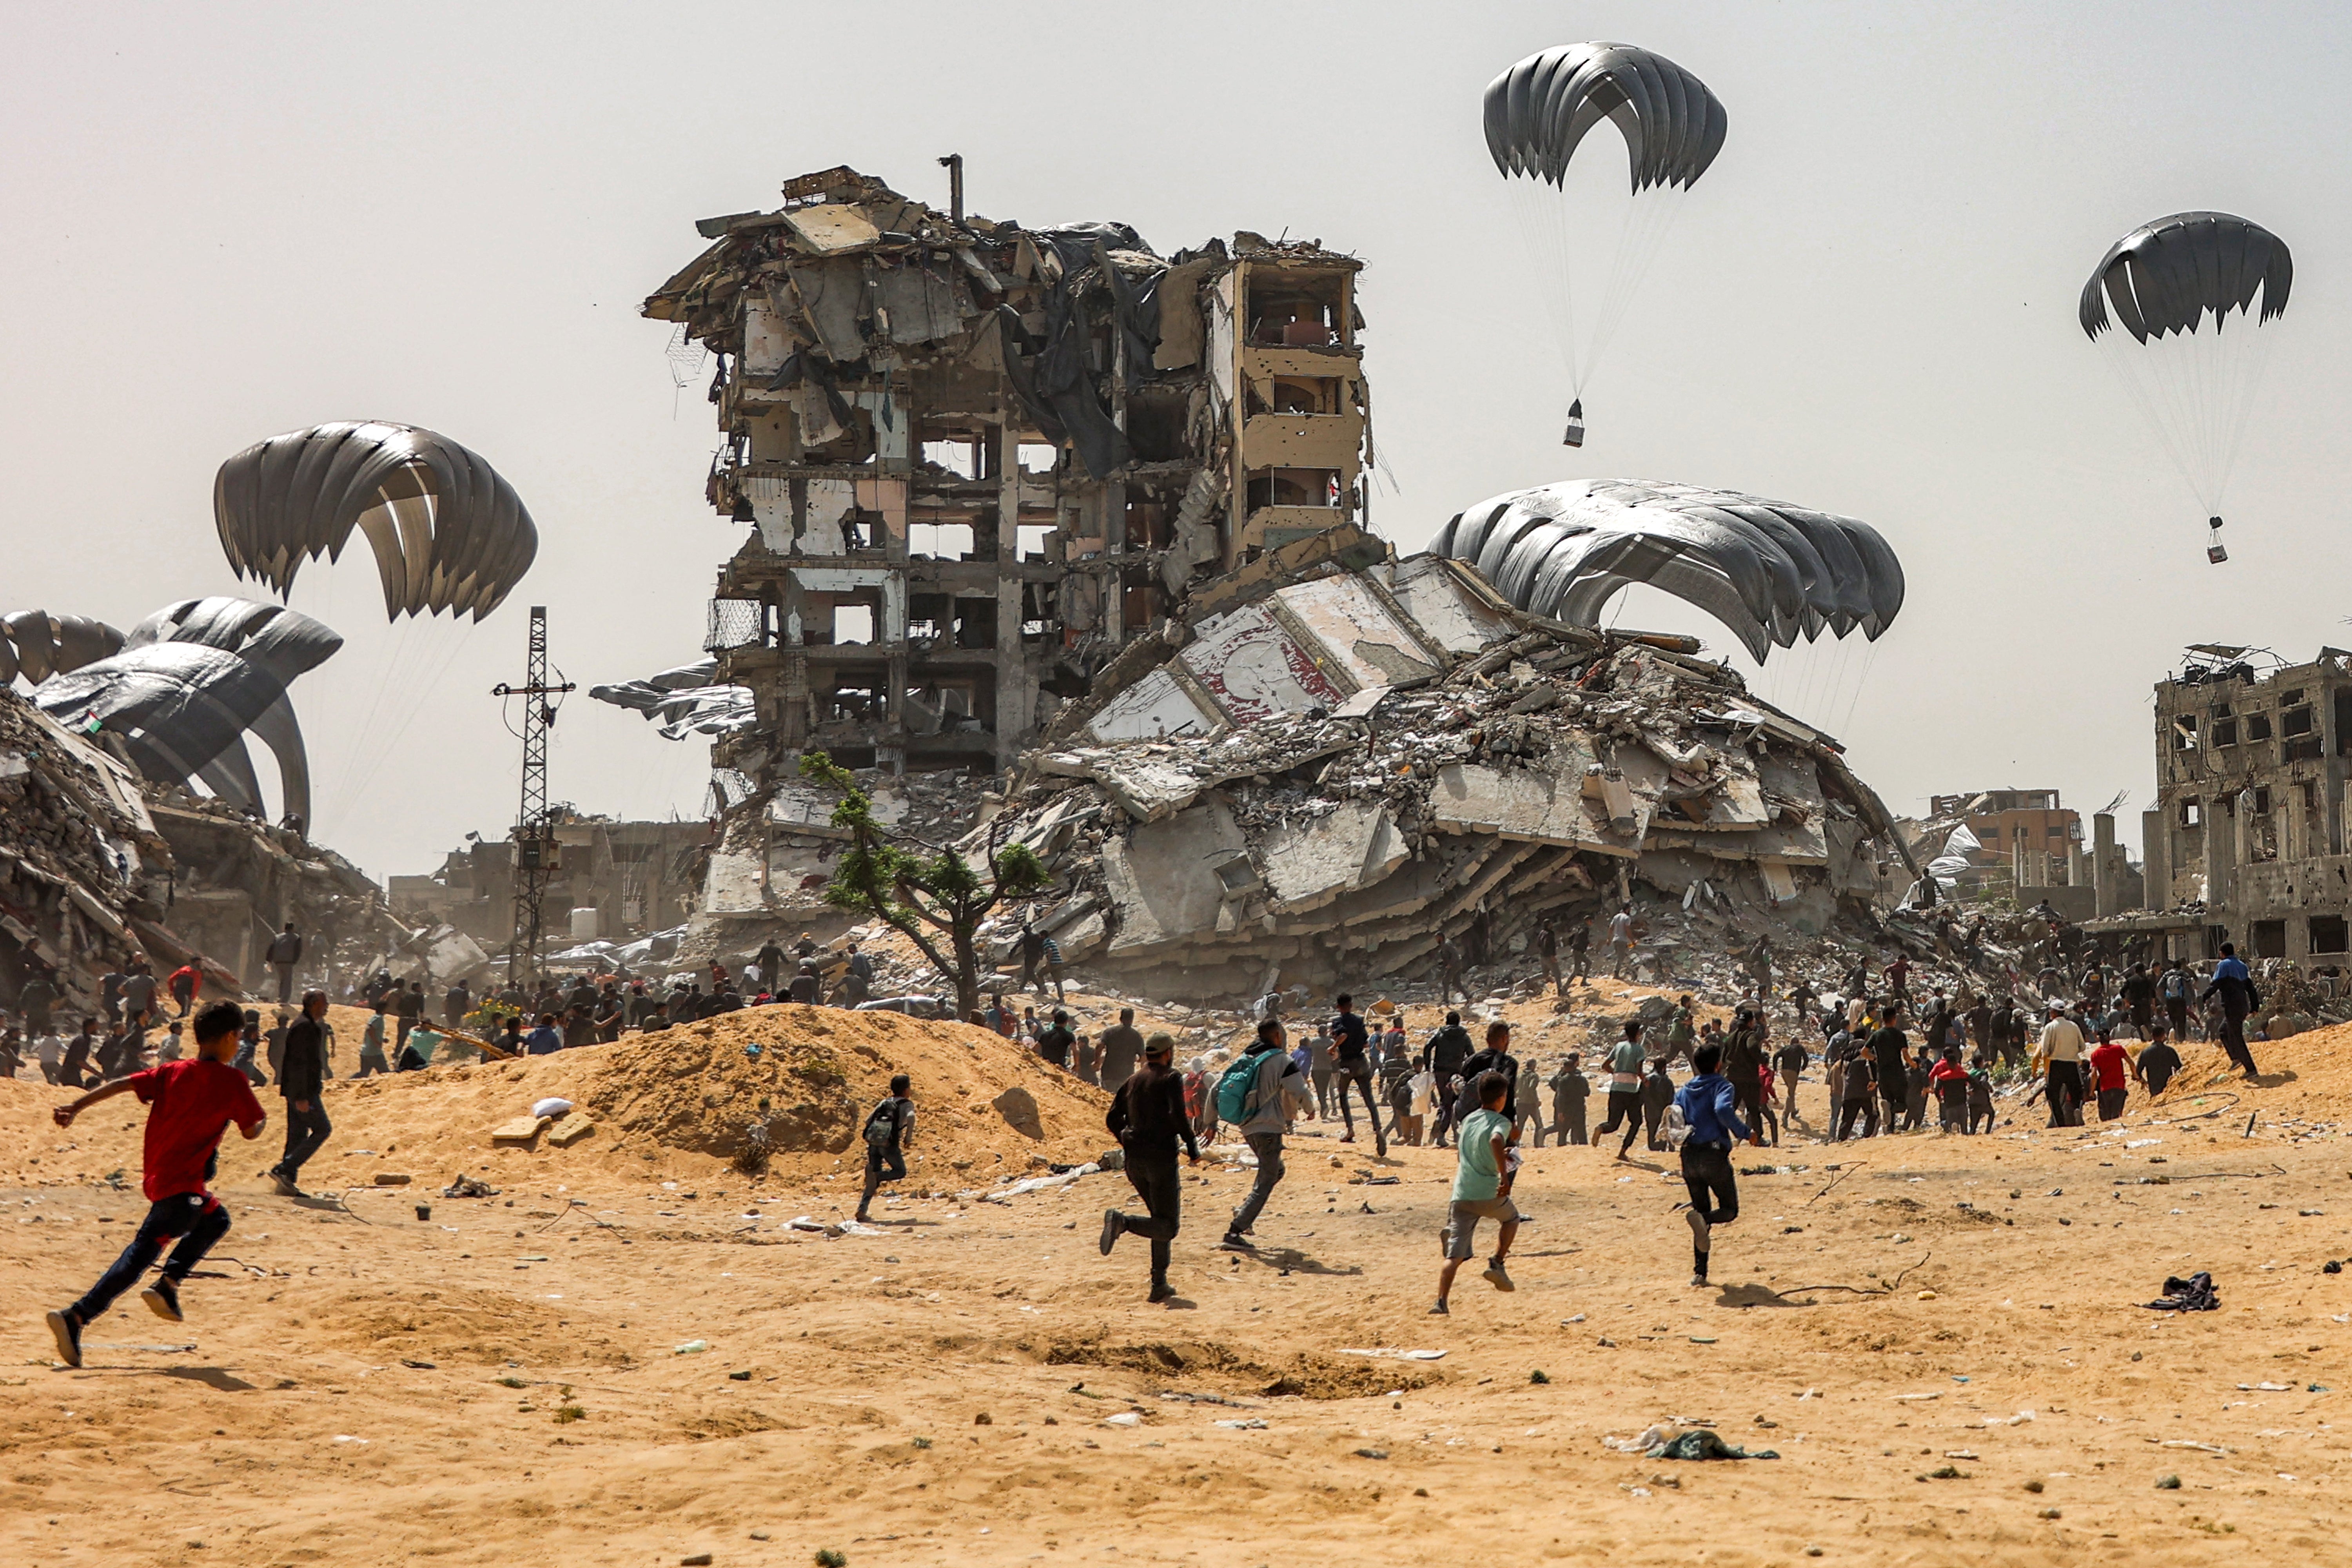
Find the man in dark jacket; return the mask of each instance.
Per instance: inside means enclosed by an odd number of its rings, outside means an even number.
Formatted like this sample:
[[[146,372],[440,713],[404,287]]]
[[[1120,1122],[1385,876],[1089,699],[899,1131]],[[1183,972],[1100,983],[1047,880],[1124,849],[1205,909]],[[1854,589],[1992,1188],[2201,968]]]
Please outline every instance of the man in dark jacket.
[[[287,1030],[277,1083],[287,1103],[288,1141],[280,1162],[268,1172],[280,1195],[300,1196],[298,1179],[301,1165],[318,1152],[332,1131],[320,1097],[326,1071],[325,1038],[321,1025],[329,1002],[324,991],[313,990],[304,993],[301,1016]]]
[[[867,1156],[864,1188],[854,1217],[860,1222],[869,1221],[869,1205],[884,1182],[899,1180],[907,1174],[905,1155],[914,1121],[915,1107],[911,1099],[909,1076],[901,1074],[891,1079],[888,1096],[877,1103],[867,1118],[864,1132]]]
[[[288,921],[278,934],[273,938],[266,952],[266,959],[277,972],[278,989],[278,1000],[281,1005],[289,1001],[295,969],[302,957],[304,947],[303,938],[297,932],[293,922]]]
[[[1099,1251],[1108,1256],[1121,1235],[1136,1234],[1150,1241],[1151,1281],[1149,1300],[1157,1304],[1176,1295],[1167,1278],[1172,1241],[1181,1226],[1181,1178],[1176,1160],[1179,1142],[1191,1163],[1199,1163],[1198,1146],[1185,1109],[1182,1079],[1171,1068],[1173,1039],[1165,1034],[1153,1034],[1144,1045],[1144,1065],[1117,1089],[1105,1121],[1124,1150],[1124,1169],[1131,1184],[1147,1207],[1148,1217],[1137,1217],[1112,1207],[1105,1212]]]
[[[1432,1133],[1432,1143],[1442,1148],[1446,1129],[1452,1125],[1458,1081],[1464,1064],[1474,1052],[1469,1034],[1461,1025],[1459,1012],[1448,1011],[1444,1026],[1433,1033],[1423,1050],[1421,1064],[1434,1075],[1434,1101],[1438,1109],[1436,1123]]]
[[[2220,996],[2223,1014],[2218,1036],[2231,1062],[2242,1068],[2245,1079],[2251,1081],[2257,1076],[2257,1068],[2244,1037],[2243,1022],[2253,1007],[2260,1005],[2260,994],[2244,963],[2236,956],[2233,943],[2224,943],[2210,983],[2199,996],[2200,1003]]]
[[[1509,1053],[1510,1027],[1507,1022],[1496,1020],[1487,1025],[1486,1047],[1466,1060],[1460,1073],[1461,1089],[1454,1102],[1453,1121],[1455,1125],[1482,1107],[1477,1085],[1486,1072],[1502,1073],[1511,1089],[1499,1110],[1507,1119],[1516,1121],[1517,1113],[1518,1063]]]
[[[1874,1074],[1884,1110],[1884,1129],[1890,1132],[1900,1127],[1908,1109],[1909,1079],[1906,1054],[1908,1040],[1897,1024],[1901,1012],[1890,1005],[1883,1017],[1880,1026],[1867,1037],[1866,1048],[1873,1059]]]

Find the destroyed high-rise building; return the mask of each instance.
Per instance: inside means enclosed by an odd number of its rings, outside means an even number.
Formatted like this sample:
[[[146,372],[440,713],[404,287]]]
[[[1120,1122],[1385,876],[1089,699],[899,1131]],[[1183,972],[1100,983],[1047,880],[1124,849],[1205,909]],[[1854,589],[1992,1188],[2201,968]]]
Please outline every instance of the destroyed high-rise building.
[[[2249,957],[2292,959],[2305,966],[2343,967],[2352,952],[2352,858],[2347,856],[2346,786],[2352,750],[2352,653],[2325,647],[2312,662],[2288,667],[2257,649],[2207,645],[2191,648],[2180,672],[2155,686],[2158,805],[2142,815],[2149,913],[2129,923],[2137,931],[2158,921],[2172,931],[2176,955],[2204,956],[2229,939]]]
[[[845,167],[787,181],[780,208],[703,220],[709,247],[643,306],[716,359],[709,391],[722,435],[706,491],[712,506],[746,528],[709,609],[713,684],[749,691],[753,714],[717,733],[713,760],[723,807],[772,786],[805,749],[884,770],[1001,769],[1134,637],[1177,615],[1195,578],[1233,571],[1271,548],[1365,520],[1370,440],[1353,286],[1360,263],[1312,243],[1275,243],[1245,232],[1163,258],[1120,223],[1037,228],[927,206]]]

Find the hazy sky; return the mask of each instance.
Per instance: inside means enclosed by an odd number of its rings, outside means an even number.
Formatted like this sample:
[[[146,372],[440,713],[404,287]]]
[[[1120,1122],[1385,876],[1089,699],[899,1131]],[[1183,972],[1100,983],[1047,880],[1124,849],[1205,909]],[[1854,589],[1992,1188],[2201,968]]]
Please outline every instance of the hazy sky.
[[[385,626],[371,557],[306,566],[293,600],[346,635],[345,652],[294,688],[312,750],[320,836],[375,873],[426,870],[470,828],[495,836],[515,815],[518,752],[488,687],[520,674],[526,605],[549,605],[555,661],[584,688],[694,658],[715,571],[740,534],[700,500],[715,434],[699,384],[678,393],[642,298],[698,249],[696,217],[775,205],[782,178],[844,161],[944,205],[940,153],[963,153],[972,210],[1024,221],[1123,218],[1164,251],[1245,226],[1359,253],[1378,440],[1395,488],[1377,494],[1376,523],[1409,550],[1468,502],[1570,476],[1639,476],[1740,489],[1870,520],[1903,557],[1910,600],[1872,658],[1812,656],[1764,683],[1846,739],[1855,763],[1900,812],[1943,790],[2053,784],[2086,810],[2120,789],[2152,795],[2149,688],[2190,640],[2254,641],[2299,659],[2347,630],[2335,447],[2349,349],[2344,275],[2352,151],[2340,120],[2352,13],[2332,6],[1757,5],[17,5],[0,71],[0,452],[9,570],[0,605],[94,614],[125,626],[176,597],[235,590],[210,522],[214,469],[250,441],[325,419],[382,417],[432,426],[487,455],[521,490],[542,536],[532,576],[486,624]],[[1612,352],[1580,453],[1556,445],[1563,392],[1516,226],[1479,131],[1483,84],[1525,53],[1586,37],[1646,44],[1697,72],[1728,107],[1728,144],[1690,201]],[[2206,566],[2200,516],[2074,320],[2074,295],[2103,249],[2136,223],[2196,206],[2239,211],[2294,247],[2296,288],[2231,494],[2232,563]],[[642,816],[698,810],[708,754],[580,696],[558,723],[552,793],[586,808]],[[1678,607],[1636,604],[1634,620],[1729,638]],[[1589,150],[1622,164],[1606,129]]]

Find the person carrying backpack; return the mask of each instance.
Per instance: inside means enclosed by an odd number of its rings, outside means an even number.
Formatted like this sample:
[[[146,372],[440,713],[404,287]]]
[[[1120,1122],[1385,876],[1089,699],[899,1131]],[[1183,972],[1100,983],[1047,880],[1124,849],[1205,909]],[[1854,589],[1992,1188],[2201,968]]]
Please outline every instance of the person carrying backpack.
[[[1278,1021],[1269,1018],[1258,1023],[1256,1037],[1243,1057],[1227,1068],[1218,1080],[1214,1103],[1219,1120],[1238,1126],[1256,1161],[1256,1175],[1250,1194],[1234,1213],[1221,1245],[1227,1249],[1255,1250],[1247,1237],[1276,1186],[1284,1179],[1284,1136],[1291,1121],[1311,1102],[1306,1076],[1283,1047],[1283,1029]]]
[[[891,1078],[888,1096],[877,1102],[864,1124],[863,1138],[866,1153],[865,1185],[854,1217],[861,1223],[869,1220],[869,1205],[884,1182],[900,1180],[908,1173],[905,1154],[915,1115],[908,1076],[901,1073]]]
[[[2171,1033],[2176,1039],[2186,1039],[2188,1036],[2189,1008],[2193,987],[2191,979],[2179,959],[2175,958],[2168,963],[2158,983],[2158,989],[2170,1026]]]

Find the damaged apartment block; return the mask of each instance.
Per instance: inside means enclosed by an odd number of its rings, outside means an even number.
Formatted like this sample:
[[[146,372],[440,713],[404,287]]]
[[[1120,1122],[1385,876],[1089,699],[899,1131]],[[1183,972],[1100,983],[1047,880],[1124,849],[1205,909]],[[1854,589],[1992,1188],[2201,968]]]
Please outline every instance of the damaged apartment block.
[[[2209,645],[2190,648],[2181,672],[2155,686],[2158,803],[2142,816],[2150,914],[2121,917],[2111,929],[2165,932],[2172,956],[2207,957],[2228,939],[2250,958],[2284,958],[2324,972],[2341,972],[2351,961],[2352,855],[2347,852],[2346,785],[2352,765],[2352,653],[2325,647],[2313,662],[2289,667],[2262,650]]]
[[[805,749],[887,771],[1001,770],[1133,639],[1180,616],[1194,582],[1246,565],[1266,550],[1365,521],[1364,469],[1372,452],[1353,289],[1360,263],[1308,243],[1275,244],[1246,232],[1164,258],[1116,222],[1039,229],[927,206],[845,167],[787,181],[781,208],[703,220],[709,247],[643,306],[715,357],[710,393],[723,437],[707,482],[710,503],[748,530],[720,574],[706,642],[719,682],[748,689],[757,718],[718,737],[713,761],[723,808],[772,789]]]

